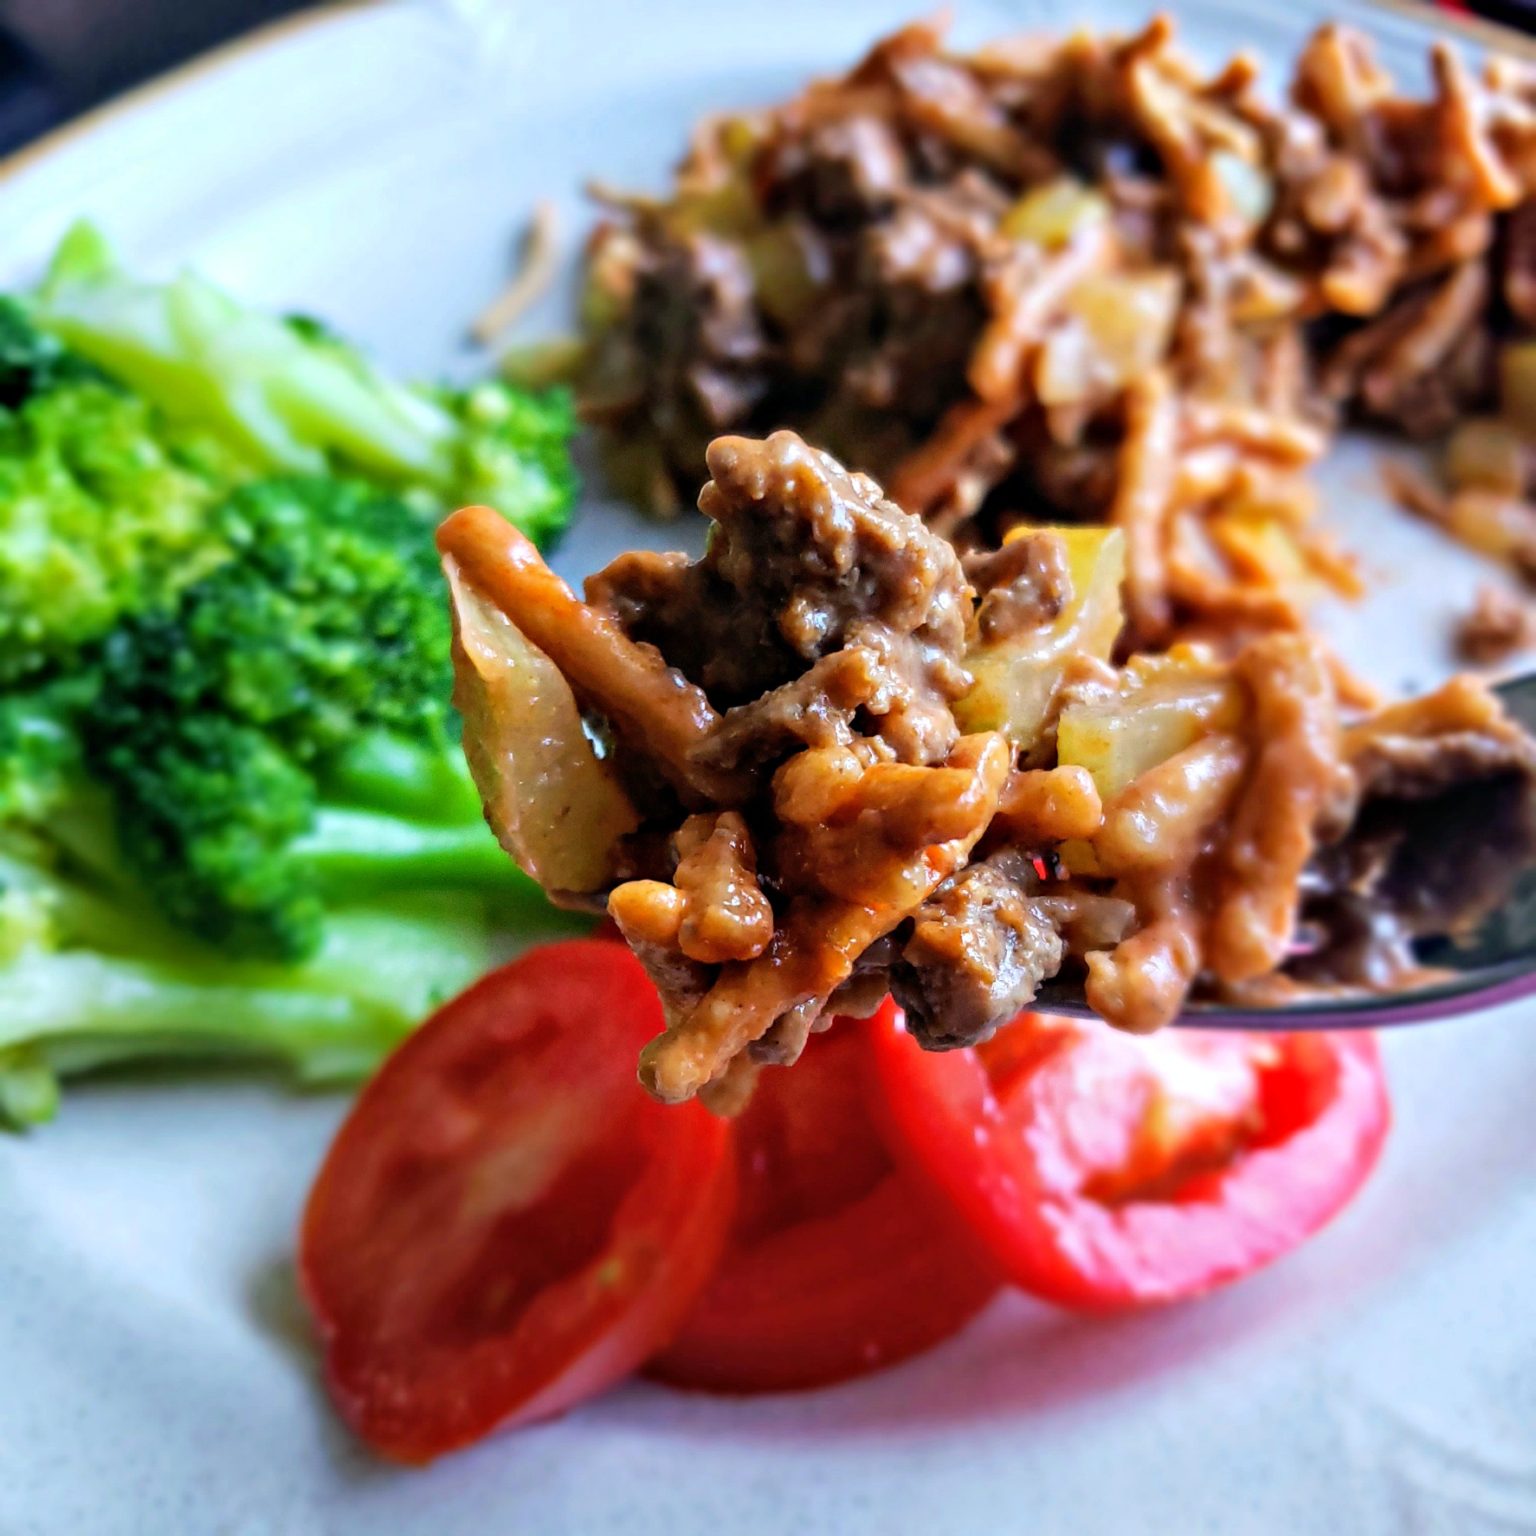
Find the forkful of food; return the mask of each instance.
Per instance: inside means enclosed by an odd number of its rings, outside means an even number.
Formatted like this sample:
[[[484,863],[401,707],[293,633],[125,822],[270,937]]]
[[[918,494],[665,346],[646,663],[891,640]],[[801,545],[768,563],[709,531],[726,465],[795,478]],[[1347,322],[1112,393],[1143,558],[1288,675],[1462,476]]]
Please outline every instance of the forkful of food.
[[[509,852],[561,902],[607,911],[661,992],[668,1027],[641,1055],[641,1080],[660,1099],[740,1100],[760,1064],[793,1062],[811,1032],[895,996],[918,1043],[936,1050],[978,1043],[1025,1007],[1088,1014],[1139,1033],[1176,1022],[1286,1029],[1382,1024],[1460,1012],[1536,990],[1536,742],[1536,683],[1497,690],[1463,676],[1416,700],[1370,709],[1320,639],[1282,617],[1178,635],[1160,651],[1127,650],[1122,613],[1127,533],[1117,526],[1002,529],[995,548],[966,552],[792,432],[714,441],[699,507],[713,524],[703,558],[632,551],[589,578],[580,600],[505,519],[473,506],[450,516],[438,534],[457,615],[457,697],[488,818]]]

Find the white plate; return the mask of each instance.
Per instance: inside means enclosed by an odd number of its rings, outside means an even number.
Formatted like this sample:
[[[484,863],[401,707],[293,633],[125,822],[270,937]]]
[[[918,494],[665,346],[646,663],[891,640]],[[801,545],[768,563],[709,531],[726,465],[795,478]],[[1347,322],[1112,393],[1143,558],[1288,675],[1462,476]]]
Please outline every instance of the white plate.
[[[0,1536],[295,1536],[760,1532],[1118,1536],[1262,1533],[1463,1536],[1536,1528],[1536,1132],[1536,1019],[1527,1011],[1405,1033],[1389,1044],[1400,1121],[1380,1175],[1335,1227],[1278,1268],[1200,1305],[1104,1323],[1081,1322],[1009,1297],[949,1345],[903,1367],[832,1391],[753,1402],[710,1401],[632,1385],[556,1423],[497,1439],[421,1473],[375,1465],[335,1427],[317,1390],[288,1274],[295,1212],[341,1105],[245,1081],[190,1078],[72,1088],[59,1123],[26,1140],[0,1139]],[[519,220],[537,195],[556,198],[574,251],[584,177],[658,185],[700,111],[784,94],[809,72],[834,70],[912,8],[898,0],[524,4],[394,0],[291,27],[71,133],[0,177],[1,281],[22,280],[77,213],[98,217],[141,264],[204,266],[250,299],[323,313],[402,370],[462,368],[464,322],[499,286]],[[1369,604],[1329,616],[1350,654],[1387,685],[1430,682],[1448,670],[1444,624],[1486,570],[1383,505],[1369,451],[1350,446],[1325,479],[1341,525],[1379,583]],[[1239,9],[1185,5],[1184,30],[1204,55],[1255,46],[1279,74],[1308,29],[1331,11],[1366,19],[1394,67],[1417,79],[1429,31],[1413,17],[1314,0]],[[1081,4],[966,4],[962,39],[1083,18]],[[590,506],[561,560],[576,575],[638,535],[632,516]],[[1145,0],[1097,5],[1095,23],[1136,23]],[[533,326],[559,326],[566,297],[554,297]]]

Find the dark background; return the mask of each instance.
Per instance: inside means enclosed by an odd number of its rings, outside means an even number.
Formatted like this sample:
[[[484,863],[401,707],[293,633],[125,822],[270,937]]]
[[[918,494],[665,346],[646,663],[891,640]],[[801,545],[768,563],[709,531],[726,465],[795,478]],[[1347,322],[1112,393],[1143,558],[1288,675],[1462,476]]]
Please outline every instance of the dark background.
[[[97,102],[257,25],[311,6],[313,0],[0,0],[0,155]],[[1475,10],[1495,19],[1536,31],[1536,0],[1446,0],[1448,9]],[[924,0],[914,0],[902,10],[915,16],[928,8]],[[504,0],[504,3],[572,3],[568,0]],[[1154,0],[1148,0],[1147,11],[1158,8]]]
[[[250,28],[308,6],[308,0],[0,0],[0,153],[109,96]]]

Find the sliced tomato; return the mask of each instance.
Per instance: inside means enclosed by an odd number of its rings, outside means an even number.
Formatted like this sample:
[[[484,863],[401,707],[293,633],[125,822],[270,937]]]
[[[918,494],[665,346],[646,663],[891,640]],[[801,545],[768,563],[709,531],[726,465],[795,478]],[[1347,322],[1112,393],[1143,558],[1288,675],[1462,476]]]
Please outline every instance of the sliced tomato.
[[[492,974],[444,1007],[398,1049],[364,1091],[329,1150],[303,1217],[299,1260],[302,1283],[325,1343],[327,1384],[344,1418],[373,1447],[399,1461],[420,1462],[471,1442],[495,1427],[554,1415],[624,1377],[667,1340],[713,1269],[730,1222],[734,1176],[728,1125],[697,1105],[665,1107],[648,1098],[635,1079],[637,1051],[664,1023],[656,993],[630,952],[616,944],[588,939],[547,945]]]
[[[1065,1306],[1098,1312],[1198,1295],[1270,1263],[1314,1233],[1353,1197],[1377,1161],[1391,1118],[1386,1086],[1374,1040],[1360,1033],[1261,1036],[1173,1029],[1153,1038],[1133,1038],[1100,1025],[1023,1017],[982,1052],[924,1053],[892,1017],[877,1021],[874,1054],[882,1115],[905,1164],[942,1192],[1019,1287]]]
[[[649,1373],[678,1386],[740,1394],[814,1387],[856,1376],[909,1357],[955,1332],[997,1292],[1001,1279],[965,1229],[924,1186],[896,1168],[868,1111],[870,1022],[840,1019],[829,1032],[812,1037],[801,1060],[790,1070],[766,1070],[736,1126],[739,1202],[729,1247],[714,1278],[691,1310],[676,1341],[649,1366]]]

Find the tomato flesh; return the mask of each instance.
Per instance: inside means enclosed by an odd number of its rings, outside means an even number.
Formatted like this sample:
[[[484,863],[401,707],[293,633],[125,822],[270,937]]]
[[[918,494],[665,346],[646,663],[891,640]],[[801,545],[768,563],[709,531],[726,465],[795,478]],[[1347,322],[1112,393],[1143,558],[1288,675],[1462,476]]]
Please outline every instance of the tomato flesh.
[[[1355,1195],[1379,1157],[1390,1120],[1389,1100],[1374,1039],[1359,1033],[1253,1036],[1179,1029],[1145,1040],[1093,1025],[1023,1017],[983,1052],[923,1053],[894,1019],[882,1020],[873,1037],[881,1115],[905,1164],[942,1192],[1017,1285],[1045,1299],[1080,1310],[1105,1311],[1196,1296],[1270,1263],[1313,1234]]]
[[[327,1384],[344,1418],[375,1448],[399,1461],[420,1462],[467,1443],[496,1427],[555,1414],[628,1374],[668,1338],[715,1264],[729,1223],[734,1179],[728,1126],[695,1104],[672,1109],[649,1100],[635,1079],[638,1048],[663,1026],[656,992],[628,950],[595,939],[544,946],[483,980],[443,1008],[399,1048],[364,1091],[330,1148],[304,1214],[300,1244],[301,1280],[325,1342]]]
[[[963,1227],[924,1186],[896,1168],[868,1112],[870,1022],[840,1019],[827,1034],[813,1036],[793,1069],[764,1071],[749,1105],[736,1123],[739,1202],[729,1246],[714,1278],[690,1311],[676,1340],[648,1368],[648,1373],[678,1386],[740,1394],[809,1388],[847,1379],[905,1359],[955,1333],[999,1290],[1000,1278]]]

